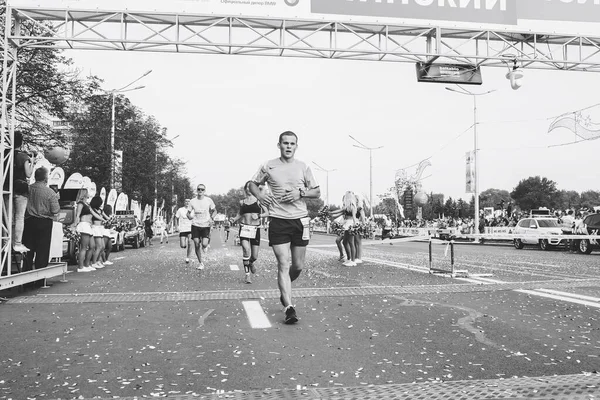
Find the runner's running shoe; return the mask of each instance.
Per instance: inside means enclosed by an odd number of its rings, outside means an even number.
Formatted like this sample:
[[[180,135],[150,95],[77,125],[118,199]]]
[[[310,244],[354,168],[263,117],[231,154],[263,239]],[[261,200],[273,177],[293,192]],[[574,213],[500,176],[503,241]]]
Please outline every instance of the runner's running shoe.
[[[245,278],[245,282],[246,284],[250,284],[252,283],[251,276],[250,274],[246,274]]]
[[[290,305],[285,310],[285,318],[284,323],[287,324],[293,324],[299,321],[295,311],[294,307]]]
[[[205,267],[203,262],[200,262],[197,268],[199,270],[204,270]]]

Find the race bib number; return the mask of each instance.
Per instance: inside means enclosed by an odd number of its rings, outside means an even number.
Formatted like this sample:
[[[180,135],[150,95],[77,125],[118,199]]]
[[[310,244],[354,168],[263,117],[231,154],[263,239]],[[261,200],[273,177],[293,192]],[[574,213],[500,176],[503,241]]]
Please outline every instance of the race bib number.
[[[306,217],[305,218],[301,218],[301,222],[303,226],[303,231],[302,240],[310,240],[310,218]]]
[[[240,237],[242,238],[251,239],[255,239],[256,237],[257,230],[257,226],[246,225],[242,225],[240,233]]]

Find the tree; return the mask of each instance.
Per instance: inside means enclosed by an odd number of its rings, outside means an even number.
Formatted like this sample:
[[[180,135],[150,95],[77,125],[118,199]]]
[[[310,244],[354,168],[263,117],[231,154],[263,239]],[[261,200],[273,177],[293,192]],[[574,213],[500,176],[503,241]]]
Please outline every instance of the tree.
[[[581,193],[581,206],[590,208],[592,207],[599,206],[600,204],[600,192],[591,190],[589,191],[585,191]]]
[[[31,134],[24,135],[26,143],[38,148],[52,144],[64,145],[68,140],[64,132],[54,132],[48,122],[48,116],[53,116],[64,120],[68,113],[83,99],[98,89],[100,80],[96,77],[92,76],[81,78],[79,72],[72,67],[72,60],[63,56],[60,50],[49,47],[42,48],[22,47],[17,52],[18,65],[16,77],[15,108],[16,127]],[[22,32],[40,37],[50,37],[51,34],[28,19],[23,19],[20,28]],[[6,7],[0,7],[0,29],[4,33]],[[11,98],[13,89],[11,85],[7,85],[7,98]],[[0,72],[3,67],[0,63]],[[45,44],[51,46],[51,42]]]
[[[443,213],[444,213],[446,217],[451,217],[453,218],[458,216],[458,212],[457,203],[451,198],[453,197],[449,197],[447,201],[445,203],[443,209]]]
[[[388,197],[387,198],[383,198],[381,202],[376,205],[373,210],[373,214],[381,214],[386,215],[392,218],[392,219],[396,219],[396,217],[399,213],[399,212],[395,198]]]
[[[323,199],[319,198],[315,199],[310,198],[312,199],[306,199],[306,203],[309,216],[312,219],[318,216],[318,212],[323,208],[325,204]]]
[[[558,200],[556,206],[557,207],[563,210],[574,208],[580,208],[581,204],[581,197],[579,193],[575,191],[570,191],[560,190],[557,194]]]
[[[515,200],[516,204],[524,210],[529,210],[541,207],[546,207],[550,208],[554,207],[557,201],[556,195],[558,193],[555,182],[544,177],[537,176],[521,180],[511,193],[511,197]]]
[[[174,193],[181,199],[191,195],[189,179],[185,175],[185,167],[183,161],[171,159],[166,151],[173,143],[167,139],[167,130],[161,126],[155,118],[146,116],[123,96],[115,96],[115,149],[124,151],[121,171],[115,171],[115,182],[122,182],[123,191],[127,193],[131,199],[135,199],[143,204],[154,204],[156,186],[157,193],[156,200],[159,207],[165,199],[165,207],[168,211],[173,207],[172,200]],[[70,115],[69,120],[72,130],[72,145],[71,157],[63,166],[67,173],[78,172],[89,177],[99,187],[110,188],[111,156],[111,133],[112,123],[111,112],[112,100],[110,95],[91,95],[86,98],[79,112]]]
[[[480,208],[488,207],[492,207],[496,209],[499,209],[502,202],[506,205],[511,199],[510,193],[506,190],[490,188],[480,193],[479,197],[480,203]]]

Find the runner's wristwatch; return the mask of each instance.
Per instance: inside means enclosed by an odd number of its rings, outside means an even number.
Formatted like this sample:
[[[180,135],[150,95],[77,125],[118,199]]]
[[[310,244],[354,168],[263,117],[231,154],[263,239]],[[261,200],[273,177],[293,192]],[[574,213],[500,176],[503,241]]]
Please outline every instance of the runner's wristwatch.
[[[305,197],[305,193],[304,189],[300,188],[299,187],[300,198],[301,198]]]

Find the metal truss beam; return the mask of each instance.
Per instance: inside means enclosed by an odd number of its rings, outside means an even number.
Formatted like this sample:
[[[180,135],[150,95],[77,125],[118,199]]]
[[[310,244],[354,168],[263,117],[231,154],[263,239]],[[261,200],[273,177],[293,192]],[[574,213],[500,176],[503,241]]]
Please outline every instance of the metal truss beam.
[[[546,33],[446,28],[440,26],[349,23],[333,21],[163,13],[110,11],[81,11],[70,9],[11,8],[13,19],[32,22],[44,28],[44,35],[12,34],[9,39],[20,42],[20,46],[62,48],[67,49],[142,51],[292,57],[397,62],[430,62],[465,63],[483,66],[505,67],[516,65],[522,68],[548,69],[574,71],[600,71],[600,37]]]
[[[12,193],[13,181],[12,176],[14,140],[15,108],[17,61],[17,47],[16,42],[7,40],[11,32],[20,33],[20,21],[12,21],[10,12],[6,12],[6,6],[0,6],[0,15],[5,29],[0,38],[1,51],[0,51],[2,74],[1,82],[0,135],[0,156],[3,160],[0,164],[0,173],[3,185],[2,207],[0,209],[0,273],[5,273],[6,277],[10,278],[11,272],[12,230],[13,214]],[[4,191],[4,182],[8,182],[8,191]]]

